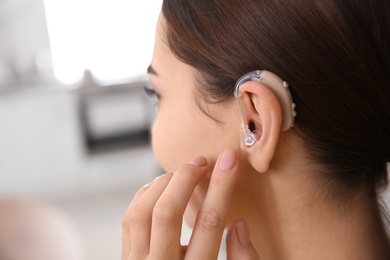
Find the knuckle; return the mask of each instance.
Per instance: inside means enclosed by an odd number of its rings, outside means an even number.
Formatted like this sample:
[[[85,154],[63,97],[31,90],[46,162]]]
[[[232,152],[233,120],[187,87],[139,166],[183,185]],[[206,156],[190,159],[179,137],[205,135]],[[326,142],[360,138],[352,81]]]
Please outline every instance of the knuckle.
[[[156,222],[163,225],[175,224],[181,217],[179,209],[172,203],[170,203],[163,201],[159,202],[157,202],[153,210],[153,222]]]
[[[133,224],[135,225],[139,225],[145,222],[147,222],[151,215],[152,210],[140,203],[137,203],[131,207],[129,211],[128,216],[126,216],[126,220],[122,221],[122,223],[124,222],[129,226]]]
[[[223,219],[217,211],[213,209],[203,209],[205,210],[200,210],[198,214],[198,220],[199,228],[200,228],[206,231],[211,231],[213,232],[218,231],[224,228],[224,223]]]
[[[122,218],[121,222],[122,228],[122,230],[128,230],[130,226],[130,222],[128,217],[126,213]]]

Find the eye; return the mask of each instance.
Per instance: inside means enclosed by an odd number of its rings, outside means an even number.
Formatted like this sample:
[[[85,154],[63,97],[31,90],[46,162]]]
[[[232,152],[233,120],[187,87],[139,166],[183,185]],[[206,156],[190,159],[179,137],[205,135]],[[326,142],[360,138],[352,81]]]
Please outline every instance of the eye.
[[[157,99],[160,99],[160,96],[150,84],[146,84],[145,86],[144,84],[144,90],[147,95],[151,97],[157,97]]]

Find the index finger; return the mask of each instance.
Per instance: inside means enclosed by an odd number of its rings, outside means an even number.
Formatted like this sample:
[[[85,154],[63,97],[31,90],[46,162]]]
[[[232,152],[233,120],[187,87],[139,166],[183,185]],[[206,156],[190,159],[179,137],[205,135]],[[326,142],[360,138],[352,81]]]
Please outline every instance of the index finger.
[[[222,153],[218,159],[212,174],[208,191],[204,201],[198,213],[193,231],[187,251],[186,259],[217,259],[223,232],[225,225],[226,217],[231,201],[233,192],[237,178],[238,164],[237,156],[233,150],[227,149]]]

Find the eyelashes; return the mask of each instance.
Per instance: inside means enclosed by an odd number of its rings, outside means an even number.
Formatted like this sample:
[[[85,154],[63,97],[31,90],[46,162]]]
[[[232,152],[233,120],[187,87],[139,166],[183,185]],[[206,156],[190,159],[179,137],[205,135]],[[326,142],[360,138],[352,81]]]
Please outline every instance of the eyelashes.
[[[147,96],[152,97],[157,97],[155,98],[160,99],[160,96],[152,86],[149,85],[151,84],[148,84],[144,85],[144,90]]]

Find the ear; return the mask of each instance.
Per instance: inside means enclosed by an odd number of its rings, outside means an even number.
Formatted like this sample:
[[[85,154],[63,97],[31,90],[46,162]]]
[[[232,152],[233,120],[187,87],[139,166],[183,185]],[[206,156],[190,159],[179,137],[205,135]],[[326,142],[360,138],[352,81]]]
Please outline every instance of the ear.
[[[282,110],[279,101],[275,95],[267,86],[260,82],[250,81],[244,84],[241,88],[243,107],[245,111],[247,123],[250,127],[251,131],[256,130],[260,131],[261,135],[257,141],[252,146],[248,147],[241,143],[241,147],[248,155],[248,159],[251,165],[259,172],[264,172],[268,171],[271,162],[274,155],[279,138],[282,124]]]

